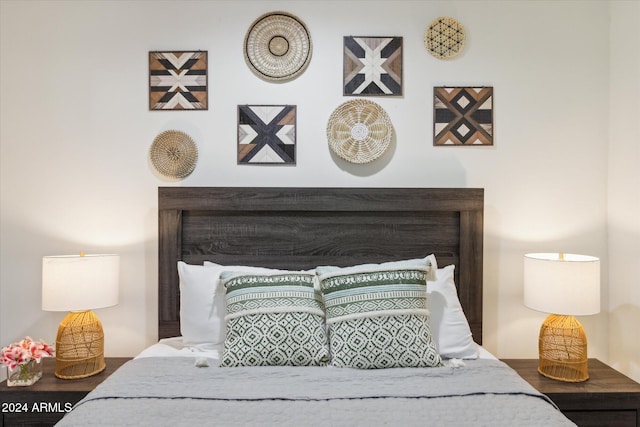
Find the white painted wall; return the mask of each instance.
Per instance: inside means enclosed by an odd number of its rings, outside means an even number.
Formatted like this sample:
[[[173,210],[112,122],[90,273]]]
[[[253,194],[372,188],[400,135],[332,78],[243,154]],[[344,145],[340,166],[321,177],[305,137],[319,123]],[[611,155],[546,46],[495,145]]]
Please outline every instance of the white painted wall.
[[[157,222],[156,188],[161,185],[248,186],[485,187],[485,346],[500,357],[536,357],[538,328],[545,316],[522,305],[522,254],[529,251],[562,251],[592,254],[603,259],[603,313],[582,319],[590,340],[590,356],[609,360],[609,303],[607,233],[609,106],[609,6],[608,2],[540,1],[137,1],[1,1],[0,117],[1,178],[0,343],[8,343],[27,334],[52,341],[63,314],[40,310],[40,267],[42,255],[86,252],[115,252],[121,254],[121,301],[118,306],[97,311],[104,324],[107,355],[133,355],[156,340]],[[346,35],[388,35],[404,37],[404,97],[374,99],[390,113],[398,139],[386,156],[367,166],[353,166],[330,156],[324,131],[328,117],[341,101],[342,39]],[[247,27],[262,13],[283,9],[303,19],[312,34],[314,53],[308,70],[293,82],[270,84],[254,76],[243,61],[242,43]],[[495,97],[495,146],[480,148],[436,148],[432,146],[432,87],[440,85],[492,85]],[[296,167],[236,166],[236,107],[248,103],[296,104],[298,108],[298,163]],[[209,110],[202,112],[148,112],[148,50],[209,50]],[[147,159],[149,147],[157,133],[167,129],[185,130],[198,142],[200,156],[196,171],[182,182],[167,182],[154,174]],[[429,55],[423,44],[424,29],[439,15],[454,16],[466,26],[468,39],[462,56],[442,62]],[[624,55],[617,56],[619,70],[624,67]]]
[[[610,124],[608,200],[608,216],[609,220],[608,239],[610,291],[609,303],[610,319],[610,362],[613,366],[640,381],[640,303],[640,196],[640,100],[640,2],[616,1],[611,3],[610,100]]]

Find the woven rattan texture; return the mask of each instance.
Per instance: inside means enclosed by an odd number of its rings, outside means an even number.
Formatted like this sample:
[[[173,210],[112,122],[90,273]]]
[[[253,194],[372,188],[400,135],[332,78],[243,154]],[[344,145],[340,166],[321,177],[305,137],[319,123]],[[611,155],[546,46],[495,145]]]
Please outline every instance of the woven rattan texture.
[[[293,79],[302,73],[310,62],[312,51],[312,43],[309,31],[305,25],[299,18],[284,12],[272,12],[259,17],[250,27],[245,37],[244,46],[245,59],[251,70],[263,79],[270,81],[285,81]]]
[[[429,52],[435,57],[439,59],[449,59],[459,54],[464,46],[465,38],[465,32],[463,26],[456,19],[449,17],[440,17],[432,21],[425,33],[425,45]]]
[[[170,178],[179,179],[184,178],[191,174],[195,168],[198,156],[197,146],[190,136],[183,132],[172,130],[168,130],[163,132],[156,137],[150,149],[150,158],[152,163],[158,172],[163,175]]]
[[[582,326],[574,316],[550,315],[545,320],[541,328],[539,339],[539,372],[547,377],[568,382],[578,382],[588,380],[587,353],[587,340]]]
[[[69,313],[60,324],[56,340],[56,376],[61,378],[68,379],[84,378],[98,373],[105,369],[104,354],[104,336],[101,323],[97,316],[91,311]]]
[[[331,114],[327,127],[327,133],[330,149],[339,157],[350,162],[360,164],[372,162],[382,156],[389,146],[393,136],[393,126],[389,117],[382,107],[372,101],[361,99],[355,99],[342,104]]]

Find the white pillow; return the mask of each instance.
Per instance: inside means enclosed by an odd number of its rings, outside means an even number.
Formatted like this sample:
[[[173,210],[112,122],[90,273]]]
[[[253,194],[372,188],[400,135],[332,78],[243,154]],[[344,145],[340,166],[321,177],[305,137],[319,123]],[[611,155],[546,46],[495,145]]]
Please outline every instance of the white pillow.
[[[179,260],[177,267],[180,280],[180,328],[185,346],[203,343],[210,343],[215,345],[224,344],[226,329],[224,319],[226,308],[223,288],[220,284],[220,275],[223,271],[230,270],[251,273],[267,272],[272,270],[259,267],[237,266],[224,266],[206,261],[204,265],[191,265]]]
[[[473,340],[469,324],[463,311],[457,293],[454,278],[454,264],[437,270],[437,280],[427,282],[427,305],[430,314],[431,332],[439,352],[443,358],[474,359],[478,357],[478,346]]]

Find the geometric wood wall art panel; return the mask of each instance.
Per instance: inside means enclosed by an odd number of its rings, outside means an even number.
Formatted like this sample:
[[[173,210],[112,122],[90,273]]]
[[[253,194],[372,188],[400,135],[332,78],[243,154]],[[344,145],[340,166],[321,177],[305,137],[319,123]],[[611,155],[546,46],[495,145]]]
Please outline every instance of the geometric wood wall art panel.
[[[238,164],[261,164],[284,165],[295,165],[296,161],[296,105],[238,105]]]
[[[455,146],[464,145],[493,145],[493,87],[434,87],[434,145],[439,146],[451,145]]]
[[[399,96],[403,94],[402,81],[402,53],[403,37],[362,37],[344,36],[343,95],[352,95],[391,96]]]
[[[149,110],[208,110],[207,73],[207,51],[173,51],[171,52],[149,52]]]

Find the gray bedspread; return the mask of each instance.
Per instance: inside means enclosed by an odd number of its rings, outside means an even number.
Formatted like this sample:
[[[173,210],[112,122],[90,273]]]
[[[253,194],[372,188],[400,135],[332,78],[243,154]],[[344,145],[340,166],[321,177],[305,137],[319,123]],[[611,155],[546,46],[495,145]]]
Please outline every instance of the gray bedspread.
[[[377,370],[362,370],[322,367],[260,367],[236,368],[196,367],[194,358],[141,358],[128,362],[80,402],[58,425],[63,426],[166,426],[196,425],[237,426],[463,426],[573,426],[547,398],[539,393],[502,362],[495,360],[466,361],[463,367],[381,369]]]

